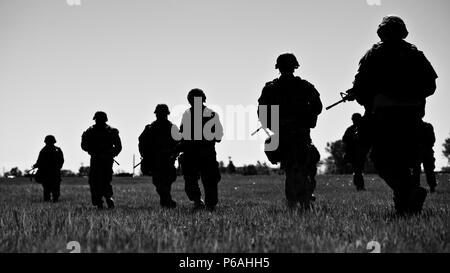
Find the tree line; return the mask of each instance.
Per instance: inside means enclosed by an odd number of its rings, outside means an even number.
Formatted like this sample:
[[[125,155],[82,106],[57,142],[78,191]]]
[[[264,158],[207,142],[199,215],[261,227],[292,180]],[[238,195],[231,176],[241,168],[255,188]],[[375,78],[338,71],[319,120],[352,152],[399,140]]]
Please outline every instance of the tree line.
[[[343,140],[338,140],[336,141],[327,143],[326,150],[329,155],[318,164],[325,166],[324,173],[327,174],[352,174],[352,167],[344,160],[345,152]],[[282,172],[279,167],[270,167],[267,163],[258,161],[254,164],[250,164],[237,167],[234,164],[230,156],[227,164],[223,161],[219,161],[219,169],[222,174],[239,175],[249,176],[252,175],[262,175],[281,174]],[[71,170],[64,169],[60,171],[62,177],[87,177],[89,173],[89,166],[81,166],[76,173]],[[32,174],[31,170],[26,170],[22,172],[18,167],[13,167],[9,171],[4,173],[3,177],[30,177]],[[442,168],[441,172],[450,172],[450,137],[445,140],[443,146],[443,155],[448,159],[449,166]],[[365,166],[365,173],[369,174],[376,172],[372,162],[368,159]],[[114,176],[121,177],[130,177],[134,175],[123,171],[118,171]],[[181,169],[179,166],[177,170],[178,175],[181,175]]]

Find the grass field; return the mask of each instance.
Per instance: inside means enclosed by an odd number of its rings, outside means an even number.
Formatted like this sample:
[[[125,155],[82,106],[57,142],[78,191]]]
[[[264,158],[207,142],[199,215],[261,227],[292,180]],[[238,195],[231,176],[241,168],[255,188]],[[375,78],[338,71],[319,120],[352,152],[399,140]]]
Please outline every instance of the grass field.
[[[220,199],[217,212],[192,212],[190,203],[184,193],[182,179],[178,179],[173,188],[174,198],[179,204],[175,210],[161,209],[153,186],[148,178],[115,178],[113,182],[117,207],[113,210],[98,211],[91,207],[89,189],[85,178],[64,179],[61,191],[61,202],[55,204],[43,203],[41,186],[25,179],[0,180],[0,252],[68,252],[66,246],[69,241],[79,241],[82,252],[284,252],[367,252],[367,243],[373,240],[379,242],[382,252],[450,252],[450,175],[440,175],[438,192],[427,199],[421,216],[406,218],[397,218],[393,216],[391,192],[377,176],[366,176],[367,192],[357,194],[352,185],[350,176],[318,176],[317,197],[314,210],[306,213],[286,209],[284,202],[284,185],[282,176],[224,177],[219,185]]]

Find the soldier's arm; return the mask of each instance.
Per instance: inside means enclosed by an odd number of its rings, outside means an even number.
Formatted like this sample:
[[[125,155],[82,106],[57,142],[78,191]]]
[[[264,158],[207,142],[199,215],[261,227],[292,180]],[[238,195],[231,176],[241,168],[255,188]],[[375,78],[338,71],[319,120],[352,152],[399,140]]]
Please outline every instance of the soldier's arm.
[[[85,131],[82,135],[81,147],[82,149],[83,150],[89,153],[90,153],[89,146],[90,146],[89,143],[88,134],[90,133],[87,131]]]
[[[61,149],[58,149],[58,169],[61,170],[63,166],[64,162],[64,157],[63,153]]]
[[[312,111],[315,115],[319,115],[322,111],[323,109],[323,105],[320,98],[320,94],[314,86],[315,85],[310,84],[310,87],[312,91],[312,95],[310,103],[310,106]]]
[[[263,89],[261,95],[258,100],[258,107],[257,114],[263,128],[270,129],[271,129],[271,105],[272,103],[270,97],[271,83],[267,83]],[[265,107],[266,108],[262,108],[261,106]]]
[[[148,126],[146,126],[141,134],[138,139],[138,146],[139,152],[142,158],[143,157],[144,157],[145,152],[146,148],[146,140],[148,132]]]
[[[421,76],[422,80],[422,84],[421,89],[422,89],[424,93],[424,97],[432,96],[435,92],[437,87],[436,84],[436,80],[438,76],[432,65],[422,52],[420,52],[420,62],[422,74]]]
[[[370,70],[371,50],[369,50],[362,58],[359,63],[359,67],[353,83],[353,88],[348,91],[348,96],[349,94],[348,100],[354,100],[355,98],[360,105],[366,105],[368,102],[368,94],[370,87]]]
[[[114,129],[114,133],[113,134],[114,138],[113,143],[114,143],[113,156],[115,157],[119,155],[122,150],[122,145],[121,140],[119,135],[119,131],[116,129]]]
[[[42,166],[43,155],[43,151],[41,150],[38,156],[38,158],[36,162],[33,166],[33,168],[40,168],[40,166]]]
[[[220,121],[218,114],[214,112],[214,117],[212,118],[216,119],[214,121],[214,129],[215,141],[217,142],[221,142],[222,139],[224,134],[223,129],[223,127]]]

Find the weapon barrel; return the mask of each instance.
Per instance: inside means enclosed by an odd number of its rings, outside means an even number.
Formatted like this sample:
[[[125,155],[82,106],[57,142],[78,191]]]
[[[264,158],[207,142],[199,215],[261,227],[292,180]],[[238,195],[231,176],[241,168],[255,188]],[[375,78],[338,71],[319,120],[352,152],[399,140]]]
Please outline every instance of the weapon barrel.
[[[329,110],[342,103],[346,101],[346,99],[343,99],[339,101],[327,107],[326,106],[326,110]]]

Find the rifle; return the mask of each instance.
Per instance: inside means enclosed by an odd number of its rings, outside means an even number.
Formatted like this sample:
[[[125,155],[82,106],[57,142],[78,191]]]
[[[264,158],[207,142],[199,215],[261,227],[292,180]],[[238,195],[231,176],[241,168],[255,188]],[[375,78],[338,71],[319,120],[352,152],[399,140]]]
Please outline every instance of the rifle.
[[[267,129],[262,126],[260,127],[250,135],[253,136],[258,133],[262,128],[268,136],[268,137],[272,137],[271,136],[268,131]]]
[[[349,93],[350,90],[349,90],[345,92],[340,92],[340,95],[342,99],[339,101],[327,107],[326,110],[329,110],[342,103],[344,103],[351,100],[352,98],[352,97]]]

